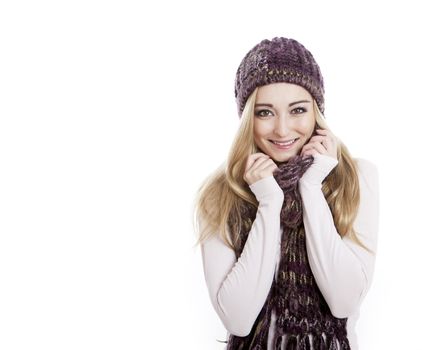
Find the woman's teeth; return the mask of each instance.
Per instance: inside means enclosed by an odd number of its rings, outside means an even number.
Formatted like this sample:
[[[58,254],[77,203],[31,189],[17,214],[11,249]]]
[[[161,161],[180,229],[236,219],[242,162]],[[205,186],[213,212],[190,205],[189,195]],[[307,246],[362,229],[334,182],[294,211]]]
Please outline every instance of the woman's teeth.
[[[270,140],[271,142],[279,145],[283,145],[286,146],[291,144],[297,139],[295,139],[285,142],[278,142],[271,140]]]

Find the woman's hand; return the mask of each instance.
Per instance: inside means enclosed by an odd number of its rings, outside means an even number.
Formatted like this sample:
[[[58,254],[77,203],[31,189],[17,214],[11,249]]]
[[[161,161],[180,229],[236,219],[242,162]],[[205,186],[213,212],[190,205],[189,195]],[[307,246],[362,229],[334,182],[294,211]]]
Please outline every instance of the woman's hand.
[[[245,171],[243,178],[246,182],[250,185],[263,178],[270,176],[272,176],[274,171],[278,168],[274,161],[266,154],[260,152],[249,155],[246,162]]]
[[[310,139],[308,143],[304,145],[301,151],[301,156],[313,155],[317,153],[333,157],[335,159],[337,159],[337,139],[335,135],[330,131],[326,129],[316,129],[317,134]]]

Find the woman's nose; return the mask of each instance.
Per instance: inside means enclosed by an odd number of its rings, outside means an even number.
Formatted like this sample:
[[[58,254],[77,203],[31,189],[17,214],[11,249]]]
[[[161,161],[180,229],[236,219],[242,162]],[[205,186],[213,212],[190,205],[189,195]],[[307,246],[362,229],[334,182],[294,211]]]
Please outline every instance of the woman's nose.
[[[288,136],[289,132],[289,127],[287,119],[285,116],[281,115],[282,116],[277,116],[275,119],[274,129],[274,133],[278,135],[282,138],[283,137]]]

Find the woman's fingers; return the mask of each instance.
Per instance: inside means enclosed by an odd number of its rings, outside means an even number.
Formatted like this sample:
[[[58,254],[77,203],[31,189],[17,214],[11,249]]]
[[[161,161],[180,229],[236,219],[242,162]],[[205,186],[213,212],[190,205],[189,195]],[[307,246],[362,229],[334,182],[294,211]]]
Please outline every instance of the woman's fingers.
[[[269,156],[261,152],[256,152],[258,153],[254,153],[248,156],[246,163],[245,170],[245,172],[249,170],[254,163],[261,158],[264,160],[269,158]]]
[[[319,135],[312,136],[308,143],[303,146],[302,150],[301,155],[313,155],[317,153],[325,154],[337,159],[337,139],[334,134],[330,131],[326,129],[316,129]]]
[[[317,142],[312,142],[303,146],[301,154],[302,156],[307,155],[314,155],[315,153],[326,154],[327,154],[327,150],[325,148],[321,143]]]
[[[260,153],[257,157],[257,154],[251,155],[248,158],[247,164],[253,163],[245,170],[244,176],[244,180],[250,185],[255,182],[265,177],[272,175],[274,171],[278,168],[272,159],[266,154]]]
[[[324,145],[319,142],[313,142],[312,144],[311,142],[312,147],[320,153],[322,154],[326,154],[328,153],[327,149]]]

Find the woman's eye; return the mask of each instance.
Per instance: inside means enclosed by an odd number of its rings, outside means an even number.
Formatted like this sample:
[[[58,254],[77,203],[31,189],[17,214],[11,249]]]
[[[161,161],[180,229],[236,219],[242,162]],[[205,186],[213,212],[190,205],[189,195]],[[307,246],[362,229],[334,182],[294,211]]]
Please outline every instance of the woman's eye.
[[[267,113],[271,113],[272,112],[266,109],[258,111],[257,111],[254,113],[258,116],[262,116],[264,117],[270,115]]]
[[[306,111],[306,109],[302,107],[297,107],[299,108],[295,108],[293,111],[292,110],[293,114],[297,114],[294,112],[298,110],[302,112],[298,112],[300,113],[305,113]]]

